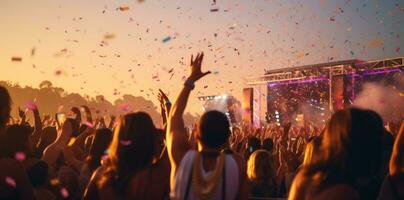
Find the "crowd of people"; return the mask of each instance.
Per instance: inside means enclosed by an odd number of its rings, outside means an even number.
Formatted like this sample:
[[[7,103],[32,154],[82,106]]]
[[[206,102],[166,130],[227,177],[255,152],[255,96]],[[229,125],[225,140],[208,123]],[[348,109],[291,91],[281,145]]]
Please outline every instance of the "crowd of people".
[[[74,107],[65,119],[60,115],[42,117],[37,106],[33,104],[28,105],[28,112],[20,110],[18,119],[10,119],[12,100],[7,90],[0,86],[0,199],[86,199],[171,199],[175,200],[242,199],[270,199],[275,198],[296,200],[325,199],[404,199],[404,123],[386,125],[375,111],[352,108],[336,111],[323,128],[307,123],[303,126],[293,126],[289,123],[266,125],[258,128],[247,125],[232,126],[225,114],[217,111],[209,111],[203,114],[196,125],[190,128],[185,126],[183,116],[190,95],[197,81],[210,73],[201,70],[204,53],[199,53],[195,58],[191,57],[190,72],[174,104],[161,89],[158,96],[164,126],[160,129],[156,127],[148,113],[142,112],[129,113],[118,117],[112,117],[108,125],[103,118],[93,119],[88,106]],[[33,114],[33,124],[28,123],[29,112]]]

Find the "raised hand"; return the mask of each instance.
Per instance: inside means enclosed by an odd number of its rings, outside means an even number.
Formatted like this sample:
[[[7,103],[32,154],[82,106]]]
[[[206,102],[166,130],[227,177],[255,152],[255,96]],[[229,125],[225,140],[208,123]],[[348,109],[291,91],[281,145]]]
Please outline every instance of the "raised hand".
[[[18,113],[20,118],[24,118],[25,116],[25,111],[21,110],[19,106],[18,108]]]
[[[169,99],[165,93],[160,89],[159,88],[158,99],[160,103],[161,108],[165,110],[165,111],[169,111],[170,107],[171,107],[171,103]]]
[[[210,71],[204,72],[201,71],[201,67],[204,55],[203,52],[202,53],[198,53],[195,59],[193,59],[193,55],[191,55],[191,61],[190,65],[191,69],[191,73],[188,79],[189,80],[193,82],[195,82],[201,78],[211,73]]]

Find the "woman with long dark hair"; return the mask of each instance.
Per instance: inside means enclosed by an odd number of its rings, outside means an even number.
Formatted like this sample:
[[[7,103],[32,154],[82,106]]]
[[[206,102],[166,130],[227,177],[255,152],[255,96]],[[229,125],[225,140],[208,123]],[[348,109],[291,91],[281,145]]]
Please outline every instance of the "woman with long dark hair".
[[[378,174],[382,156],[381,153],[383,128],[383,124],[380,117],[372,111],[353,108],[338,111],[334,113],[327,125],[323,135],[320,150],[317,156],[309,165],[305,166],[300,170],[293,183],[290,193],[289,199],[376,199],[380,184],[375,178]]]
[[[149,115],[143,112],[136,112],[124,116],[119,119],[117,126],[115,130],[112,142],[108,150],[109,157],[104,164],[95,171],[84,195],[84,199],[163,199],[168,197],[168,184],[170,168],[164,164],[167,156],[160,158],[155,156],[156,133],[157,131]]]

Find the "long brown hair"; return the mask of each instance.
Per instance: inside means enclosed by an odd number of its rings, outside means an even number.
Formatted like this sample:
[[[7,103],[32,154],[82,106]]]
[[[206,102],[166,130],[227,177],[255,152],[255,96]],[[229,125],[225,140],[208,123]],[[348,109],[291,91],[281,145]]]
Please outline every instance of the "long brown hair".
[[[151,165],[153,161],[156,129],[150,116],[144,112],[137,112],[133,113],[127,114],[119,119],[115,129],[113,139],[108,149],[109,153],[109,159],[106,172],[100,182],[100,184],[106,183],[106,181],[113,179],[113,184],[116,190],[120,192],[124,191],[132,176],[136,174],[139,171]]]
[[[307,172],[309,176],[319,172],[323,180],[322,185],[332,184],[338,182],[344,182],[354,185],[358,178],[368,177],[375,174],[380,167],[381,157],[381,151],[383,128],[383,124],[380,117],[375,112],[356,108],[341,110],[334,113],[326,126],[322,140],[319,156],[307,167]]]

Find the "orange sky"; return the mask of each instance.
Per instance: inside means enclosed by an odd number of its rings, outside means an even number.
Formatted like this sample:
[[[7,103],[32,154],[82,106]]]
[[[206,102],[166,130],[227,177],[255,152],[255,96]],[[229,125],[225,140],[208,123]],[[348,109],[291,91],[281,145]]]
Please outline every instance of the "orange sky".
[[[114,93],[140,95],[155,101],[155,95],[151,94],[160,88],[168,92],[171,98],[175,98],[186,74],[186,67],[181,62],[188,64],[191,52],[205,51],[204,68],[215,73],[199,81],[191,99],[189,110],[193,112],[201,112],[201,104],[195,96],[228,93],[240,98],[245,76],[261,75],[267,69],[314,63],[325,62],[331,57],[335,60],[358,58],[369,59],[400,56],[403,46],[403,5],[395,5],[400,1],[392,1],[384,4],[380,1],[308,1],[304,4],[299,1],[256,0],[252,1],[217,1],[217,5],[211,5],[212,1],[189,0],[147,1],[140,3],[135,1],[95,0],[82,1],[72,0],[41,0],[37,1],[15,0],[1,0],[0,5],[0,79],[37,87],[42,80],[49,80],[55,85],[63,88],[68,91],[93,96],[101,93],[110,100],[118,98]],[[11,62],[13,56],[22,57],[22,62]],[[130,10],[124,11],[116,10],[121,6],[128,6]],[[103,39],[106,34],[114,35],[114,39]],[[171,36],[171,40],[165,43],[161,41],[167,36]],[[218,8],[219,12],[209,12],[213,8]],[[31,57],[31,51],[35,47],[35,54]],[[55,71],[62,71],[61,75],[55,75]],[[379,40],[379,44],[373,44],[375,40]]]

